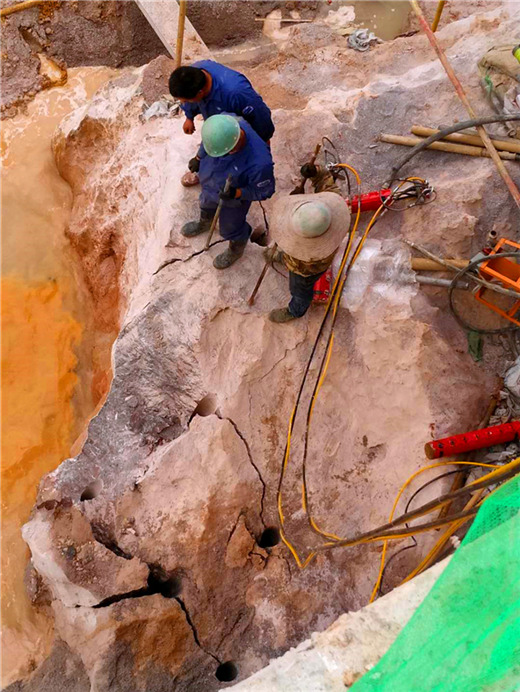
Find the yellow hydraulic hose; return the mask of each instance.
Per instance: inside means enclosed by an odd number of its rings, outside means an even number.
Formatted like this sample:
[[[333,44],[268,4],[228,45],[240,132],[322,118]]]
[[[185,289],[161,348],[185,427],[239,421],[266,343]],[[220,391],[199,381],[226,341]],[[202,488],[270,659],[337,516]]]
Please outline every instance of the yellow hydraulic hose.
[[[489,464],[483,464],[475,462],[461,461],[446,461],[432,464],[420,469],[411,475],[404,484],[403,484],[396,497],[391,510],[388,521],[392,521],[397,505],[404,491],[413,480],[419,475],[428,470],[445,466],[460,465],[480,466],[490,468],[497,468],[497,465]],[[385,561],[388,544],[386,540],[383,545],[380,568],[377,580],[370,598],[370,603],[374,601],[380,586],[381,581],[385,565]]]

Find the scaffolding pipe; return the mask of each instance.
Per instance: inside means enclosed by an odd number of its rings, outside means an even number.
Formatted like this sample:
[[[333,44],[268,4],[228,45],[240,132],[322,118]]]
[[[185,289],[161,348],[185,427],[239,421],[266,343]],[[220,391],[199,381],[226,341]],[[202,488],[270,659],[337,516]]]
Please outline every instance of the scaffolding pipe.
[[[427,22],[417,0],[410,0],[411,5],[418,18],[420,24],[427,36],[431,44],[438,56],[460,99],[472,119],[476,119],[477,116],[467,97],[462,86],[444,52]],[[518,208],[520,209],[520,192],[512,179],[484,127],[479,125],[477,130],[483,142],[506,185]]]
[[[440,0],[437,6],[436,12],[431,28],[432,32],[435,32],[437,30],[440,19],[445,5],[445,0]]]
[[[176,53],[175,68],[180,67],[182,63],[182,59],[183,45],[185,25],[185,21],[187,4],[187,0],[179,0],[178,30],[177,31]]]

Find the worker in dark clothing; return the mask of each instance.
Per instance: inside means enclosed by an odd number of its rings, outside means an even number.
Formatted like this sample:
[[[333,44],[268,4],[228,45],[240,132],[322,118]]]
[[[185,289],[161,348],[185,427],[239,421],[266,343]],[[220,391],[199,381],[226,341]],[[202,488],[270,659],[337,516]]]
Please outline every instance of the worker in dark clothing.
[[[246,218],[252,202],[264,200],[272,196],[275,189],[273,162],[270,149],[247,122],[231,114],[220,114],[208,117],[202,128],[202,143],[198,153],[200,177],[202,188],[200,196],[200,220],[189,222],[182,228],[181,233],[187,237],[193,237],[209,230],[219,200],[223,201],[219,219],[220,234],[223,238],[230,241],[227,250],[216,257],[213,263],[216,268],[223,269],[228,268],[243,254],[252,230]],[[231,186],[228,191],[224,190],[228,174],[231,174]]]
[[[273,261],[282,261],[289,271],[289,285],[291,300],[287,307],[272,310],[268,317],[271,321],[279,323],[287,322],[303,316],[307,311],[313,299],[314,285],[332,263],[335,254],[349,228],[350,212],[345,200],[334,192],[327,191],[309,195],[305,194],[279,198],[274,204],[271,225],[271,232],[279,250]]]
[[[275,130],[271,117],[271,112],[260,96],[254,89],[249,81],[243,74],[210,60],[201,60],[191,66],[179,67],[171,74],[169,82],[170,93],[181,101],[181,106],[186,116],[183,129],[186,134],[192,134],[195,130],[194,117],[200,113],[205,120],[214,115],[224,113],[234,113],[242,117],[248,123],[264,142],[269,142]],[[190,170],[192,174],[196,173],[193,158],[190,163]]]

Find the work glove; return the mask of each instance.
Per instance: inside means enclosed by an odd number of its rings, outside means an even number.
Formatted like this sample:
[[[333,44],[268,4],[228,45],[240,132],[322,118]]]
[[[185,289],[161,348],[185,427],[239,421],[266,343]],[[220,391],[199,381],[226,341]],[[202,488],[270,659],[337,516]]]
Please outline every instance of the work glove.
[[[307,179],[316,177],[317,173],[318,173],[317,169],[315,165],[310,163],[306,163],[301,167],[300,172],[302,176],[302,177]]]
[[[237,193],[239,189],[237,187],[231,186],[230,186],[228,190],[222,189],[219,194],[220,199],[223,200],[232,200],[237,198]]]
[[[195,173],[199,172],[200,164],[200,159],[196,156],[192,158],[191,158],[188,163],[188,168],[190,172]]]

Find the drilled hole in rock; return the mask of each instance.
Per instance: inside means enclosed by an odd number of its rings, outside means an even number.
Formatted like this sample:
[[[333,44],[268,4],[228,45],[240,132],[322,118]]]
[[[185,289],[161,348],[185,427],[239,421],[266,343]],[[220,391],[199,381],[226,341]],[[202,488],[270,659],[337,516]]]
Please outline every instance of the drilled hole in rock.
[[[280,534],[277,528],[271,527],[267,527],[262,533],[258,541],[259,547],[264,548],[268,548],[276,546],[280,541]]]
[[[226,661],[228,662],[221,663],[218,667],[215,674],[216,678],[221,682],[230,682],[234,680],[238,675],[238,669],[236,665],[231,661]]]
[[[180,576],[175,574],[167,574],[161,569],[152,569],[149,574],[147,581],[149,589],[153,593],[158,593],[167,598],[175,598],[180,594],[182,587],[182,582]]]
[[[83,491],[80,497],[80,501],[90,501],[94,499],[99,495],[101,489],[101,485],[97,480],[87,486]]]
[[[204,417],[214,414],[216,410],[217,406],[217,401],[216,396],[209,394],[200,400],[193,412],[192,418],[197,415]]]

